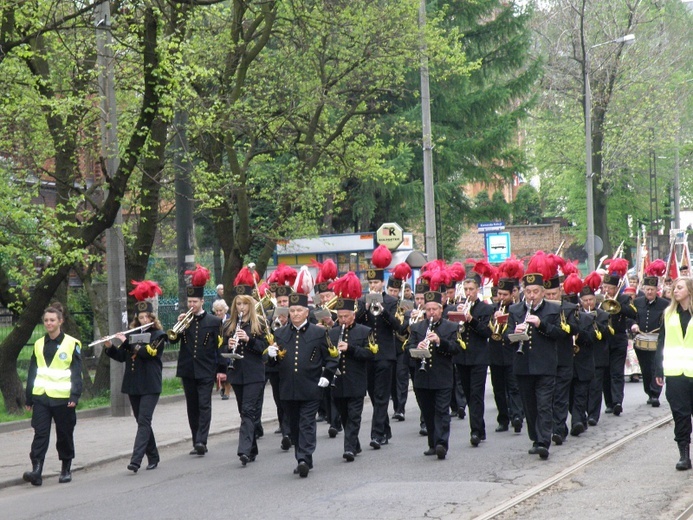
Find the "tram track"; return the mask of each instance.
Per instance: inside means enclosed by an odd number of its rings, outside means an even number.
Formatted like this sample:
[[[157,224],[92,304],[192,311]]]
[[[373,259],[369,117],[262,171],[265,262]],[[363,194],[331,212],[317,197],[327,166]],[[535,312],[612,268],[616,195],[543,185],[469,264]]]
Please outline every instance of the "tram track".
[[[529,500],[555,485],[563,481],[584,468],[608,455],[631,441],[673,421],[670,415],[656,420],[614,442],[557,473],[516,496],[509,499],[481,515],[474,518],[474,520],[490,520],[498,517],[507,511]],[[687,520],[693,517],[693,504],[680,515],[676,520]]]

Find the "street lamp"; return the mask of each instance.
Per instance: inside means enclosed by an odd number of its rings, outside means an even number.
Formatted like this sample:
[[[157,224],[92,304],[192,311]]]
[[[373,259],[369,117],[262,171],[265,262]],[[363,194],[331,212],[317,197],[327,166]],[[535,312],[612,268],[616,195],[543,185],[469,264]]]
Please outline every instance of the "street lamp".
[[[587,235],[586,246],[588,257],[588,269],[590,272],[595,270],[595,250],[594,211],[593,188],[592,153],[591,103],[591,92],[589,80],[589,52],[594,48],[613,43],[622,44],[633,44],[636,36],[631,33],[616,39],[591,46],[586,50],[584,58],[584,92],[585,100],[584,104],[586,168],[586,193],[587,215]]]

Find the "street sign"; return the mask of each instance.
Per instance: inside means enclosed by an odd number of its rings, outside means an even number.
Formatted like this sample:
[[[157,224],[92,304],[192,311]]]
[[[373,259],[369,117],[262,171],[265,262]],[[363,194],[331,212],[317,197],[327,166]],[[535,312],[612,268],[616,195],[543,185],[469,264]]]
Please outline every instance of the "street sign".
[[[506,232],[502,233],[490,233],[486,234],[486,250],[488,254],[488,259],[489,263],[500,263],[506,260],[511,255],[510,238],[510,233]]]
[[[377,244],[386,246],[390,250],[395,250],[403,243],[403,230],[401,226],[396,223],[385,223],[380,226],[376,232],[376,240]]]
[[[481,233],[489,233],[493,232],[502,231],[505,229],[505,223],[502,221],[496,221],[494,222],[482,222],[477,224],[478,232]]]

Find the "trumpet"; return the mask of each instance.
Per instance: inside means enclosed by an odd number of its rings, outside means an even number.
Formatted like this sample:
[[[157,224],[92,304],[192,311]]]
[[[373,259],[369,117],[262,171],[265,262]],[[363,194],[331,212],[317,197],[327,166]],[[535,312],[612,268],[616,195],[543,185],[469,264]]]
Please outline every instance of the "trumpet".
[[[410,319],[409,324],[412,325],[417,323],[422,320],[425,316],[425,312],[422,305],[418,305],[416,309],[418,313],[415,317]]]
[[[167,331],[167,335],[170,341],[174,342],[177,341],[181,333],[185,331],[189,327],[192,322],[194,318],[194,309],[189,309],[183,317],[182,319],[175,323],[173,327]]]
[[[495,341],[501,341],[502,337],[501,330],[501,322],[497,318],[493,318],[495,323],[492,328],[492,332],[491,339]],[[505,313],[506,305],[502,304],[499,308],[499,312],[503,315],[505,315],[507,320],[507,314]]]
[[[271,324],[271,329],[273,332],[276,331],[283,326],[283,325],[279,316],[275,316]]]
[[[534,310],[533,304],[530,300],[528,309],[523,322],[522,324],[525,326],[525,335],[526,333],[526,329],[528,325],[527,322],[528,317],[531,315]],[[520,355],[524,355],[524,349],[523,351],[524,344],[524,340],[520,340],[518,348],[516,352],[516,353]]]
[[[470,313],[472,307],[474,303],[471,300],[467,299],[463,305],[463,306],[460,312],[465,316]],[[459,329],[459,332],[464,332],[466,326],[464,321],[460,321],[458,325]]]
[[[110,335],[99,339],[89,344],[88,347],[92,347],[93,346],[111,341],[115,338],[120,334],[126,335],[138,331],[143,331],[152,326],[154,323],[149,323],[144,325]]]

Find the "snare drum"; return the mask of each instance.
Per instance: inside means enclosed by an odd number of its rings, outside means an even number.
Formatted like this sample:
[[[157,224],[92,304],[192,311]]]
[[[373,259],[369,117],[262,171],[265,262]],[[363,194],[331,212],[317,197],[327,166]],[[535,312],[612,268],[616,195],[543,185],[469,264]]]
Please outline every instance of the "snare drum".
[[[634,341],[634,347],[641,350],[651,351],[655,351],[657,347],[658,333],[640,333],[635,336]]]

